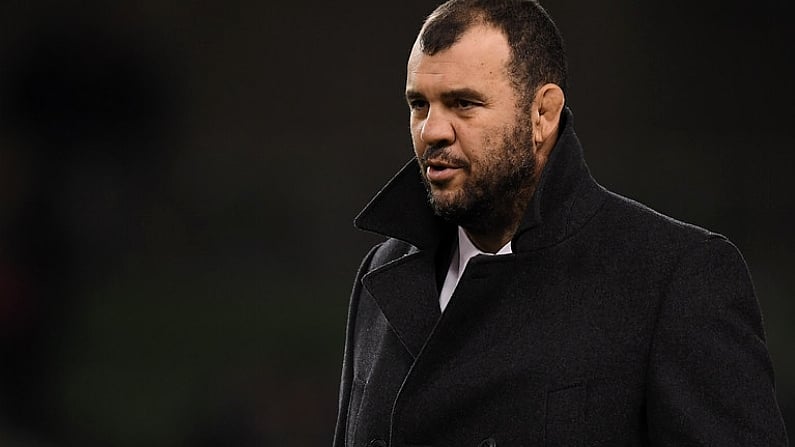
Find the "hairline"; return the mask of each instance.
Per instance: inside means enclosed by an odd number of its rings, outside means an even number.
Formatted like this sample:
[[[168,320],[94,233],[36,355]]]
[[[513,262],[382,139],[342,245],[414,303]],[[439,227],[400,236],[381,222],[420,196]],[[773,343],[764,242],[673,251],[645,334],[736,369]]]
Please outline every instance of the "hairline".
[[[535,94],[541,86],[542,81],[532,87],[532,91],[522,80],[517,71],[522,72],[526,71],[518,60],[515,46],[511,45],[510,38],[506,29],[488,18],[488,13],[483,9],[479,8],[472,11],[467,16],[462,30],[449,45],[442,46],[431,52],[426,46],[423,37],[428,25],[437,20],[438,16],[435,12],[428,17],[420,30],[417,40],[419,48],[422,54],[432,56],[440,52],[448,50],[460,42],[465,35],[477,27],[484,27],[499,32],[504,38],[509,51],[509,57],[504,63],[505,73],[514,91],[517,95],[517,108],[529,108]]]

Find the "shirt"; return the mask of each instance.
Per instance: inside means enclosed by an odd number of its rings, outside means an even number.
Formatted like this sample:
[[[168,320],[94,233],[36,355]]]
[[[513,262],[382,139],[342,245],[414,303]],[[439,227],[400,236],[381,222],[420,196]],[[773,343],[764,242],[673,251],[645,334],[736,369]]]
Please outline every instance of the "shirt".
[[[512,253],[511,244],[510,240],[496,253],[487,253],[480,250],[471,241],[463,228],[458,226],[458,244],[453,255],[440,293],[439,300],[441,311],[443,312],[448,304],[463,273],[468,263],[471,258],[480,254],[489,255],[503,255]]]

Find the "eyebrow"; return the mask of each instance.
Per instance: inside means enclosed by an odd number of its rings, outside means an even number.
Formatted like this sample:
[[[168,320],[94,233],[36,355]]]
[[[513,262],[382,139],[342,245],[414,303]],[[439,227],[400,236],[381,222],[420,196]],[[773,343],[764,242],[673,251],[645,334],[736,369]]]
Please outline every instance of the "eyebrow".
[[[442,100],[446,102],[457,99],[466,98],[484,102],[487,100],[484,95],[476,90],[469,88],[461,88],[459,89],[455,89],[444,92],[441,95]],[[424,95],[414,90],[406,90],[406,97],[407,101],[420,100],[425,99]]]
[[[405,94],[406,98],[407,101],[410,102],[414,100],[423,100],[424,96],[418,92],[414,90],[407,90]]]

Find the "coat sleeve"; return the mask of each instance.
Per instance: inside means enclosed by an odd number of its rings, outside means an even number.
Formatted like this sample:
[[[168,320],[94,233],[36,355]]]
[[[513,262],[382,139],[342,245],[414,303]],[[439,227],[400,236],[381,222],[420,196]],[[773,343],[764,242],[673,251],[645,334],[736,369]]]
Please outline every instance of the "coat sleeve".
[[[335,431],[333,443],[333,447],[344,447],[346,438],[347,420],[351,389],[353,381],[353,347],[358,305],[362,284],[362,278],[367,271],[374,255],[380,245],[373,247],[363,260],[356,275],[349,304],[347,320],[343,359],[338,404],[338,411]]]
[[[659,310],[649,360],[647,395],[647,419],[651,446],[689,446],[693,445],[738,446],[787,446],[787,436],[775,395],[773,371],[765,340],[761,314],[746,265],[737,248],[724,238],[715,235],[690,248],[681,258]]]

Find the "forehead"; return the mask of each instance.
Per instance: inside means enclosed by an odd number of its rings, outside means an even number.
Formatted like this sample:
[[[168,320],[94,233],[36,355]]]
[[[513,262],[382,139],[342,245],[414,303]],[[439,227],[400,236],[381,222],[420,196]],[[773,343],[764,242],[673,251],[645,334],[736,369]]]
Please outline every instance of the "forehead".
[[[510,59],[510,50],[505,35],[498,29],[484,25],[476,25],[467,30],[457,42],[449,48],[430,55],[423,53],[420,48],[419,39],[415,42],[408,61],[407,72],[407,89],[415,89],[434,84],[445,84],[452,88],[461,87],[484,82],[507,82],[507,64]]]

